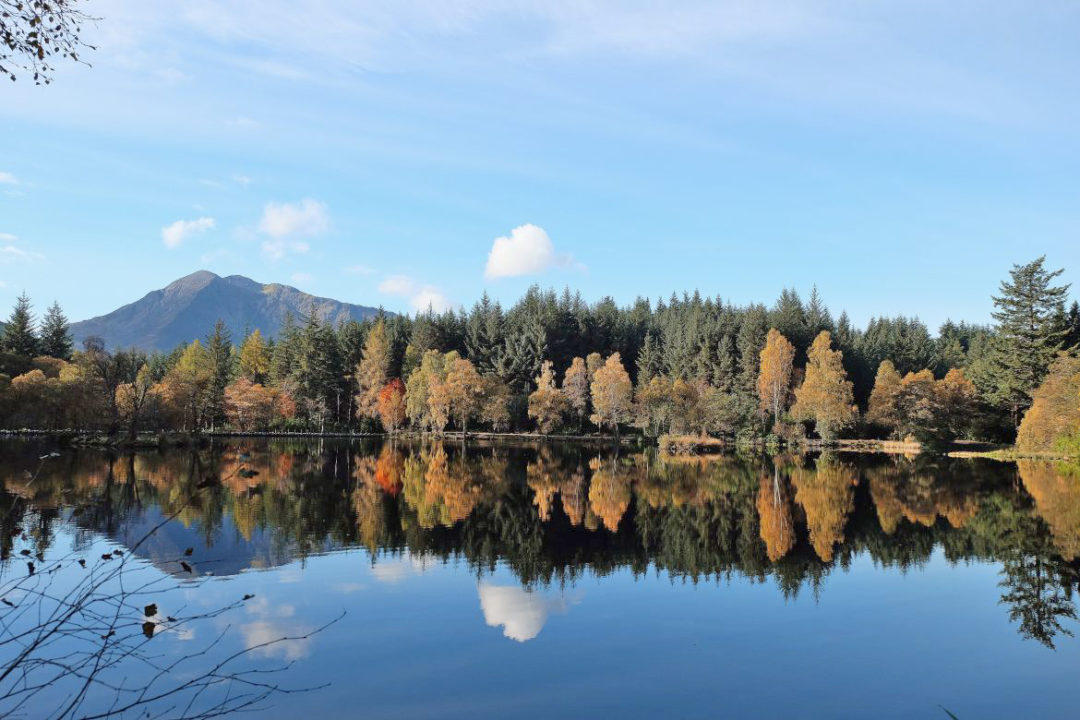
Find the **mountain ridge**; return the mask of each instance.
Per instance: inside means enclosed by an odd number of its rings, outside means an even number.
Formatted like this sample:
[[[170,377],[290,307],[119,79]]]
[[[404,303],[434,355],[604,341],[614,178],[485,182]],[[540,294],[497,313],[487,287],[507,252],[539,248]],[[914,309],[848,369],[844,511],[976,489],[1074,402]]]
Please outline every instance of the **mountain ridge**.
[[[261,283],[241,275],[220,276],[208,270],[199,270],[176,280],[163,288],[150,291],[140,299],[122,306],[109,313],[70,324],[72,335],[78,345],[91,336],[101,337],[109,349],[130,348],[167,351],[182,343],[204,337],[220,318],[237,339],[245,331],[258,329],[266,337],[275,337],[288,313],[297,318],[305,316],[313,307],[320,320],[334,324],[350,320],[361,320],[375,316],[380,312],[379,308],[352,304],[310,294],[280,283]]]

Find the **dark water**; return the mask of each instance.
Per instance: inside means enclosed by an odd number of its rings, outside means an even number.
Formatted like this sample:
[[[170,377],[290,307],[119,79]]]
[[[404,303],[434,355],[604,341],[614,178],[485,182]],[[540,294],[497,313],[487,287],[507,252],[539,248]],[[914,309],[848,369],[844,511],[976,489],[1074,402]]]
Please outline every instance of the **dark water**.
[[[60,588],[74,588],[115,549],[150,588],[128,605],[154,601],[162,616],[210,616],[147,630],[157,663],[189,653],[188,676],[238,651],[237,669],[278,669],[274,684],[306,692],[272,696],[259,717],[580,717],[605,713],[636,717],[916,717],[959,718],[1076,717],[1080,656],[1074,595],[1080,580],[1080,470],[1064,465],[841,454],[666,460],[649,453],[559,447],[237,442],[205,450],[117,454],[72,450],[39,462],[48,445],[3,446],[3,588],[26,583],[28,561]],[[25,718],[50,714],[59,690],[19,708]],[[84,715],[109,707],[108,693],[97,687],[79,706]],[[107,671],[142,679],[147,671],[130,658]],[[4,596],[25,609],[32,594],[11,590]],[[0,643],[0,661],[9,666],[18,647]]]

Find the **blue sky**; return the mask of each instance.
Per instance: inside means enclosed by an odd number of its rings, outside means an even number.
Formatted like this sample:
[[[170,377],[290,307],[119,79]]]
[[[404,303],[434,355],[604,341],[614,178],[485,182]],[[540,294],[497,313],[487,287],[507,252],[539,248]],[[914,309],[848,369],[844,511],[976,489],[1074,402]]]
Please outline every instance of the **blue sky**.
[[[24,288],[40,308],[57,298],[73,320],[101,314],[199,268],[295,285],[315,294],[402,311],[419,306],[471,305],[484,290],[509,303],[531,283],[579,288],[590,301],[609,294],[621,302],[694,289],[735,302],[772,301],[786,285],[806,294],[814,283],[835,313],[844,307],[859,324],[877,314],[916,313],[934,327],[946,318],[987,321],[991,294],[1011,265],[1042,254],[1080,283],[1080,6],[1075,2],[651,2],[449,0],[413,2],[87,0],[86,9],[102,19],[90,32],[92,67],[64,65],[48,88],[22,80],[0,86],[0,299],[6,308]]]

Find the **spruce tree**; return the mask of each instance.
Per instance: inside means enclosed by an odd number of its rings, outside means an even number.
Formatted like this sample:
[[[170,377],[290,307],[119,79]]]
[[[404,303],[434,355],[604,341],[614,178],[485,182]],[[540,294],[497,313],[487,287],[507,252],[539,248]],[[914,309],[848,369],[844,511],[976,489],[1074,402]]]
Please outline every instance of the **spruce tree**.
[[[1050,271],[1044,267],[1045,255],[1025,265],[1014,265],[1009,280],[1001,283],[999,296],[992,297],[996,310],[991,314],[997,325],[993,398],[1010,410],[1015,424],[1019,423],[1022,412],[1030,406],[1032,394],[1046,376],[1049,366],[1067,338],[1068,330],[1056,320],[1064,314],[1063,307],[1069,286],[1051,284],[1063,273],[1061,269]]]
[[[31,358],[39,355],[40,343],[35,331],[35,320],[33,316],[30,299],[24,291],[17,299],[4,331],[1,344],[4,351],[27,358]]]
[[[210,356],[213,367],[213,375],[208,394],[208,406],[203,416],[215,424],[224,419],[224,396],[226,387],[232,379],[234,360],[231,333],[222,320],[217,320],[213,332],[207,336],[206,351]]]
[[[71,360],[73,349],[73,343],[67,319],[58,303],[54,302],[48,310],[42,323],[41,334],[41,351],[44,355],[65,360]]]
[[[653,334],[648,333],[636,360],[637,378],[638,385],[645,385],[655,376],[662,374],[662,361],[657,343]]]

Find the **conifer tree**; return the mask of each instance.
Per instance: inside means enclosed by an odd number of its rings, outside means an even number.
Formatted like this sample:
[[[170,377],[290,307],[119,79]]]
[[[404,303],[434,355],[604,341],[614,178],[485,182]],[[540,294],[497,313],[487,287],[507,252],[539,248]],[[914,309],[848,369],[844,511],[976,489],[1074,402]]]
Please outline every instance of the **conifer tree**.
[[[654,377],[662,373],[663,361],[655,338],[652,333],[647,333],[644,342],[638,355],[636,363],[638,384],[645,385]]]
[[[225,388],[231,383],[233,364],[233,348],[231,340],[231,333],[222,320],[218,320],[215,324],[213,331],[207,338],[205,348],[211,359],[213,367],[213,379],[206,399],[208,404],[206,416],[213,424],[224,420],[224,402]]]
[[[245,338],[241,346],[239,354],[239,369],[241,376],[256,384],[265,384],[270,373],[271,359],[269,349],[259,329],[256,329]]]
[[[26,358],[33,358],[39,354],[39,340],[36,334],[35,322],[30,299],[24,291],[18,298],[5,327],[1,344],[4,351]]]
[[[73,341],[70,333],[69,324],[67,319],[58,303],[54,302],[49,308],[42,322],[40,349],[42,354],[65,360],[70,360],[73,352]]]
[[[901,377],[891,360],[883,360],[878,368],[874,385],[870,396],[867,414],[867,419],[885,428],[891,432],[898,428],[899,422],[898,394],[901,383]]]
[[[1068,332],[1055,318],[1064,314],[1063,307],[1069,285],[1052,285],[1062,273],[1061,269],[1050,271],[1045,268],[1045,255],[1025,265],[1014,265],[1009,280],[1000,284],[1000,295],[992,298],[996,309],[992,315],[997,324],[997,344],[995,356],[995,376],[993,398],[1009,410],[1018,425],[1023,410],[1030,406],[1032,394],[1045,377],[1050,364],[1067,338]]]
[[[363,357],[355,372],[356,382],[358,389],[355,412],[358,418],[376,418],[378,413],[378,394],[387,383],[391,360],[391,348],[386,332],[385,321],[380,319],[369,332],[364,345]]]

